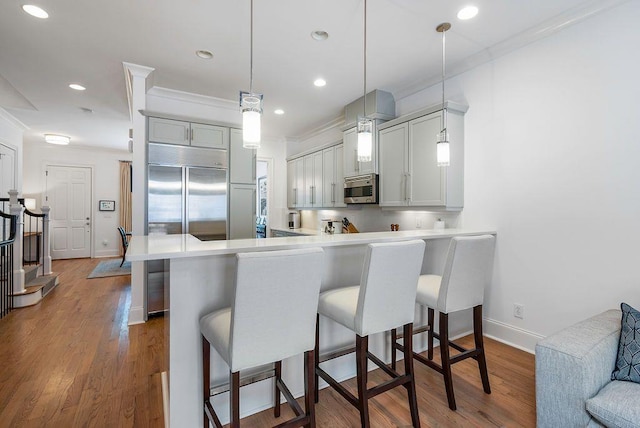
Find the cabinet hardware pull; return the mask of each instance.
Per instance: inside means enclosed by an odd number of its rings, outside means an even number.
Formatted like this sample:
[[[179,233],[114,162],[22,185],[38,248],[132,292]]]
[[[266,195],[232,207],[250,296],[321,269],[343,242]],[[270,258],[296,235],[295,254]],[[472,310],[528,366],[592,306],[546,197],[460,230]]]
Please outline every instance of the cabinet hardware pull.
[[[332,198],[331,202],[334,203],[336,202],[335,187],[335,183],[332,183],[332,189],[331,194],[332,192]]]
[[[357,173],[359,170],[359,165],[357,153],[357,149],[354,149],[354,169]]]

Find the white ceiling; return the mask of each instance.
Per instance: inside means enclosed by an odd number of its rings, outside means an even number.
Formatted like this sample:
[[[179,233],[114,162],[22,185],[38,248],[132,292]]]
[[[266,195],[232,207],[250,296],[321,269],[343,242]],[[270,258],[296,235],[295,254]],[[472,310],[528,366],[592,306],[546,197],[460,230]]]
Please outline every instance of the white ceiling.
[[[3,0],[0,9],[0,106],[28,127],[24,144],[42,143],[44,133],[58,133],[71,136],[73,144],[126,150],[130,125],[123,67],[123,61],[154,68],[153,81],[156,86],[236,101],[239,90],[249,90],[249,39],[250,0],[91,0],[32,0],[50,14],[46,21],[24,14],[20,5],[31,0]],[[447,34],[447,68],[451,74],[458,73],[625,1],[623,0],[369,0],[367,23],[367,89],[385,89],[400,98],[439,81],[441,70],[441,35],[434,30],[440,22],[452,22],[452,28]],[[254,91],[264,93],[263,135],[294,138],[341,116],[343,106],[363,95],[363,0],[254,0]],[[458,21],[455,13],[468,3],[478,6],[481,12],[471,21]],[[309,36],[314,29],[328,31],[329,39],[320,43]],[[199,48],[213,52],[213,60],[202,60],[194,54]],[[314,88],[312,81],[321,76],[329,83],[323,88]],[[81,93],[67,88],[74,81],[88,88]],[[277,107],[285,110],[283,117],[272,113]]]

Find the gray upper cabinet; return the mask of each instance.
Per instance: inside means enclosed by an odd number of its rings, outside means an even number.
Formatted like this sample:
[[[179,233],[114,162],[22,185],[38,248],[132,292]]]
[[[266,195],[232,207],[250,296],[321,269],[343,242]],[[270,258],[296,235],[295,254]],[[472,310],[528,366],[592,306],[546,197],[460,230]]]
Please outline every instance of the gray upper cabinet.
[[[230,132],[230,183],[255,183],[256,179],[256,159],[257,153],[255,149],[248,149],[243,147],[242,130],[238,129],[231,129]]]
[[[378,146],[378,141],[376,127],[381,122],[374,119],[373,124],[374,129],[373,134],[372,161],[368,162],[359,162],[357,158],[357,128],[351,128],[343,132],[343,144],[344,148],[343,157],[344,162],[343,166],[344,172],[344,177],[348,177],[374,173],[378,173],[378,162],[377,158]]]
[[[436,137],[442,126],[442,110],[419,112],[404,118],[399,118],[381,126],[379,133],[380,175],[379,179],[380,191],[380,205],[388,207],[429,207],[448,210],[459,210],[463,208],[464,156],[464,108],[458,110],[448,107],[448,130],[450,138],[451,165],[447,167],[438,167],[436,161]]]
[[[149,117],[149,127],[148,138],[149,142],[182,145],[189,145],[199,147],[219,149],[228,149],[229,143],[229,129],[226,127],[206,124],[194,123],[179,120]]]
[[[344,181],[343,166],[343,144],[336,146],[327,148],[322,151],[323,155],[323,196],[322,201],[324,207],[345,207],[343,185]]]

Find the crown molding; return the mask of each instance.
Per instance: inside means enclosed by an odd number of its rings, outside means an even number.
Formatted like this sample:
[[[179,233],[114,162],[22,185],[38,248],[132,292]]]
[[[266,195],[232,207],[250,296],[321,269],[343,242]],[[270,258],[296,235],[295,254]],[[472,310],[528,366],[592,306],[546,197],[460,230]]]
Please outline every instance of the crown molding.
[[[147,95],[149,95],[187,102],[201,104],[213,107],[235,111],[239,111],[239,106],[238,102],[220,98],[177,90],[154,86],[147,91]]]
[[[308,140],[314,137],[324,133],[333,129],[337,129],[341,132],[345,124],[345,120],[343,115],[342,115],[329,121],[298,136],[287,137],[287,141],[299,141],[297,142]]]
[[[15,126],[21,130],[24,131],[29,129],[29,127],[22,122],[7,111],[1,107],[0,108],[0,118],[1,118],[7,121]]]
[[[150,67],[135,64],[126,62],[122,62],[125,76],[125,80],[128,106],[129,107],[130,121],[133,121],[134,108],[133,107],[133,78],[137,77],[145,79],[145,86],[148,87],[146,79],[152,74],[155,69]]]
[[[630,1],[631,0],[591,0],[568,10],[540,24],[523,31],[514,36],[497,43],[478,52],[459,62],[447,67],[447,79],[451,78],[471,70],[481,65],[488,63],[527,45],[550,36],[608,10]],[[436,75],[410,83],[394,92],[395,99],[399,100],[428,88],[442,81],[442,76]]]

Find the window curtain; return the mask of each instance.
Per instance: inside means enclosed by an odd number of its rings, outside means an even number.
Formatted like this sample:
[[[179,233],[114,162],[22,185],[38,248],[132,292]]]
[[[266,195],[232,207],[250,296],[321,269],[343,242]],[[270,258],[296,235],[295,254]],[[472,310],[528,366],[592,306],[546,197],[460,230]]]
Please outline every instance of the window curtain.
[[[120,161],[120,226],[123,227],[126,232],[131,232],[132,226],[132,195],[131,191],[132,187],[131,166],[131,161]]]

